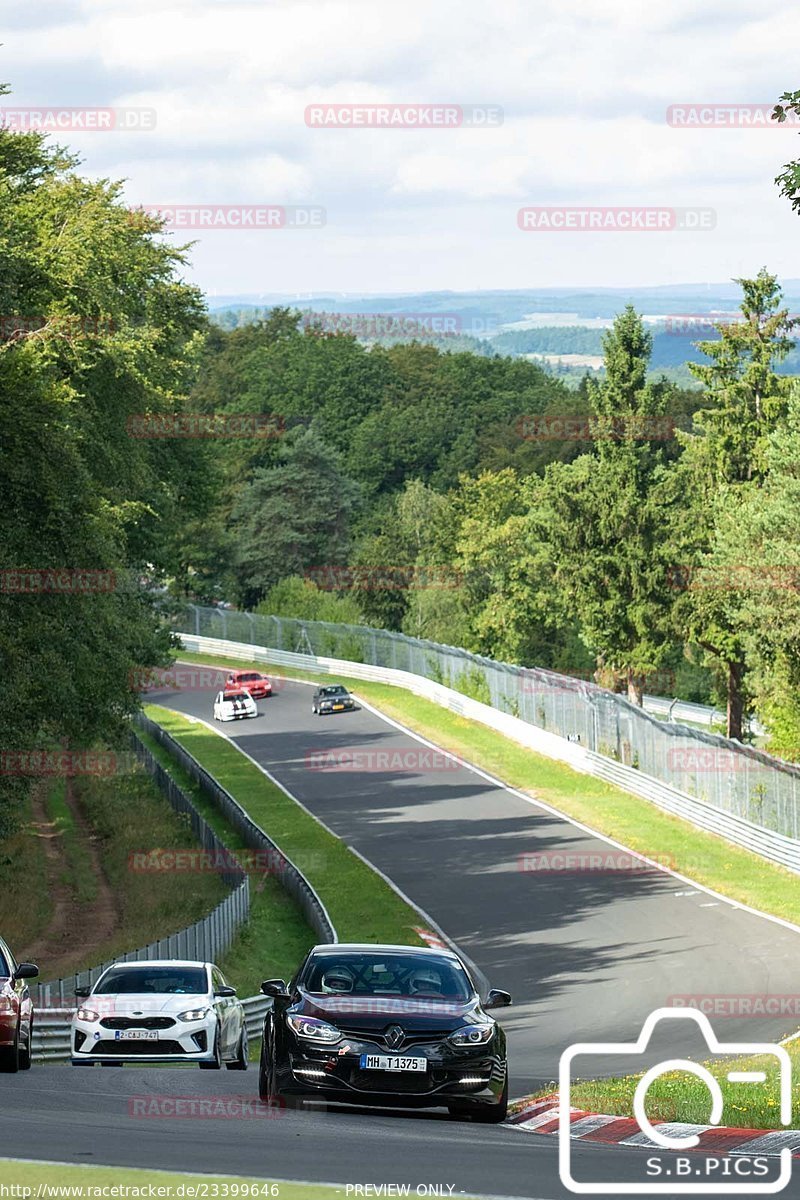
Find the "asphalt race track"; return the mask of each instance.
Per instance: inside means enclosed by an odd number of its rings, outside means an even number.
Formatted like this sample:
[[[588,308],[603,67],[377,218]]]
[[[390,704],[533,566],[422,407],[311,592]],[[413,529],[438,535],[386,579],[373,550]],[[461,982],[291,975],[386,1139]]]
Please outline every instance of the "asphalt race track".
[[[385,873],[457,941],[494,985],[512,991],[515,1007],[500,1014],[510,1038],[512,1096],[553,1080],[561,1052],[574,1041],[633,1041],[648,1013],[679,996],[790,996],[796,993],[798,934],[656,871],[521,871],[520,856],[534,854],[603,855],[618,852],[565,820],[462,766],[443,768],[416,739],[367,710],[321,718],[311,715],[311,687],[288,683],[260,705],[258,719],[219,726],[333,830]],[[30,1074],[4,1078],[0,1090],[0,1155],[349,1183],[436,1184],[460,1192],[547,1199],[569,1195],[558,1180],[556,1139],[461,1122],[440,1113],[311,1108],[240,1120],[141,1118],[133,1115],[137,1096],[254,1096],[257,1074],[142,1068],[83,1069],[36,1065]],[[620,1183],[644,1180],[644,1151],[574,1143],[575,1175]],[[318,770],[317,752],[359,749],[417,754],[399,771]],[[790,1019],[736,1017],[712,1022],[721,1041],[774,1041],[794,1030]],[[211,721],[212,692],[154,693],[153,701]],[[675,1022],[646,1061],[682,1055],[705,1056],[699,1041],[674,1035]],[[603,1069],[599,1059],[580,1073],[589,1075]],[[796,1180],[781,1194],[800,1197]],[[675,1156],[661,1154],[665,1169]]]

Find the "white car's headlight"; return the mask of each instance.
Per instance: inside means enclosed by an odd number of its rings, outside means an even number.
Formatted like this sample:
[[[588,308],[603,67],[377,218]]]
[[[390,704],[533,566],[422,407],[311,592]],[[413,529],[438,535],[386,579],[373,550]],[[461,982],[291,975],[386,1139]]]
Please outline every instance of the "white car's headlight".
[[[309,1040],[329,1044],[339,1041],[342,1035],[338,1029],[324,1021],[314,1018],[291,1014],[286,1018],[290,1027],[299,1037]]]
[[[178,1014],[178,1020],[189,1021],[187,1022],[202,1020],[209,1012],[208,1006],[190,1010]]]
[[[490,1040],[494,1033],[495,1026],[494,1023],[486,1025],[475,1025],[465,1026],[455,1031],[449,1036],[449,1040],[453,1045],[461,1047],[484,1044]]]
[[[87,1022],[94,1022],[100,1019],[98,1013],[91,1009],[84,1007],[79,1007],[76,1012],[76,1019]]]

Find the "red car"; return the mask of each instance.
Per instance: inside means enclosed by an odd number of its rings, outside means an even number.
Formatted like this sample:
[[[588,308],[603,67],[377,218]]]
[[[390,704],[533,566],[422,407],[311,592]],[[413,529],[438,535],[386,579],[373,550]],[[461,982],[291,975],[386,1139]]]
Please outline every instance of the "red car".
[[[244,670],[237,670],[228,674],[225,685],[226,689],[231,688],[242,688],[248,691],[254,699],[269,698],[272,694],[272,686],[270,680],[262,674],[257,672]]]
[[[6,943],[0,938],[0,1072],[9,1073],[30,1069],[32,1056],[33,1004],[26,980],[37,977],[39,973],[37,965],[25,962],[17,964]]]

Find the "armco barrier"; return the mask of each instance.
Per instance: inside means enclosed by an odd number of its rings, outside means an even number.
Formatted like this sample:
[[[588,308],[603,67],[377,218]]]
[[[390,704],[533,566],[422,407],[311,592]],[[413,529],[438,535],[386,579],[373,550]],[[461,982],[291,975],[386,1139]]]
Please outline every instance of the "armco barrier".
[[[54,1009],[37,1009],[34,1016],[33,1057],[38,1061],[64,1062],[70,1060],[70,1022],[75,1008],[64,1008]],[[269,1002],[267,997],[260,995],[242,1000],[249,1040],[252,1045],[260,1038],[266,1009]]]
[[[321,942],[333,943],[338,940],[335,928],[320,897],[299,869],[251,818],[242,807],[195,758],[160,726],[143,715],[136,717],[136,724],[167,749],[179,764],[202,790],[240,835],[248,848],[266,854],[271,865],[271,873],[275,875],[283,887],[293,898]]]
[[[231,890],[228,896],[208,915],[185,929],[70,976],[34,985],[35,1005],[51,1012],[54,1006],[62,1008],[73,998],[76,988],[92,985],[113,961],[137,961],[162,958],[178,958],[215,962],[229,948],[239,928],[248,919],[250,908],[250,878],[241,867],[232,865],[219,874]],[[132,745],[138,759],[154,780],[175,811],[188,817],[195,837],[204,850],[217,854],[222,862],[230,857],[223,843],[195,808],[191,801],[133,733]]]
[[[545,730],[519,717],[479,701],[425,677],[399,669],[275,649],[178,632],[185,650],[218,656],[373,681],[394,684],[426,698],[455,713],[477,721],[547,757],[561,761],[579,771],[601,778],[666,810],[786,868],[800,874],[800,840],[752,821],[737,811],[739,796],[731,795],[726,806],[718,794],[713,803],[675,787],[636,768],[594,752],[579,741]],[[659,733],[670,740],[676,753],[697,753],[696,734],[703,738],[709,752],[733,754],[732,742],[677,725],[658,722],[642,713],[643,718],[660,727]],[[755,760],[766,759],[765,775],[777,761],[744,746],[740,750]]]

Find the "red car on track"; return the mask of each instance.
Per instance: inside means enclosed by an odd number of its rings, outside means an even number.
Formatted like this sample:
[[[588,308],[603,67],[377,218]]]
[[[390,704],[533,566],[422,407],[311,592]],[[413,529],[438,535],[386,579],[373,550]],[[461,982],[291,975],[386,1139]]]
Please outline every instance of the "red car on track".
[[[225,684],[226,689],[246,689],[254,699],[269,698],[272,694],[272,686],[270,680],[262,674],[254,671],[242,670],[236,670],[228,674]]]
[[[25,962],[17,964],[6,943],[0,938],[0,1072],[9,1073],[30,1069],[32,1054],[33,1004],[26,980],[38,976],[38,966]]]

